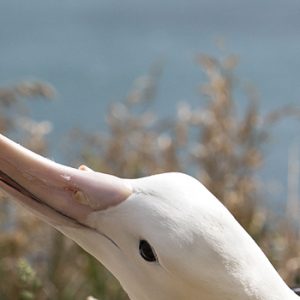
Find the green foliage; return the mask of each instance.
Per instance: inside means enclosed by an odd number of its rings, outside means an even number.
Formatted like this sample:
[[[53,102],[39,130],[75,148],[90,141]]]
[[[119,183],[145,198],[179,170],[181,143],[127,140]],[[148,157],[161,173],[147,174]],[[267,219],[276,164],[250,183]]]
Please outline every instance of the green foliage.
[[[41,282],[37,277],[36,273],[25,259],[20,259],[18,262],[17,267],[17,271],[19,279],[20,291],[20,300],[32,300],[36,298],[35,294],[41,287]]]

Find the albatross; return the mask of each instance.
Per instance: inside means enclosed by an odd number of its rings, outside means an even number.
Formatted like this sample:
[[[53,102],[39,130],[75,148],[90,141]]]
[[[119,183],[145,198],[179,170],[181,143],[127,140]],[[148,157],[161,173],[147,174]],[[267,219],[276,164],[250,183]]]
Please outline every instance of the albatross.
[[[45,158],[0,135],[0,188],[32,212],[81,246],[103,264],[120,282],[122,286],[132,300],[254,300],[295,300],[299,298],[284,282],[259,247],[225,207],[196,179],[181,173],[165,173],[137,179],[125,179],[94,171],[85,166],[76,169],[59,164]]]

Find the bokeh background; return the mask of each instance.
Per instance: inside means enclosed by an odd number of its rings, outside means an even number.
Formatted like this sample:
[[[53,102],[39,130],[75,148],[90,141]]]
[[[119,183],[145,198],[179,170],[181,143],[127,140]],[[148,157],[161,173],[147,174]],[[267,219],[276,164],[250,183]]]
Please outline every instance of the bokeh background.
[[[2,133],[57,161],[75,166],[85,163],[98,170],[130,177],[142,176],[158,172],[178,170],[192,174],[205,183],[226,205],[259,243],[280,273],[290,285],[296,285],[300,279],[300,246],[298,242],[299,191],[300,27],[300,3],[295,0],[252,1],[248,2],[235,0],[221,1],[195,0],[184,1],[114,1],[0,0],[0,129]],[[0,299],[85,299],[89,294],[101,299],[127,299],[115,280],[91,258],[69,241],[11,203],[6,196],[2,195],[0,219],[0,277],[5,278],[0,285]]]

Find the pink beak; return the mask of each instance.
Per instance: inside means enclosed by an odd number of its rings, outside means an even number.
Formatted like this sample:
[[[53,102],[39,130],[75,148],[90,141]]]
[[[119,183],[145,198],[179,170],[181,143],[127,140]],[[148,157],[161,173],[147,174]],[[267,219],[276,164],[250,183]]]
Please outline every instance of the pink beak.
[[[54,162],[38,155],[13,142],[0,134],[0,188],[10,195],[20,203],[28,208],[47,222],[54,226],[66,225],[67,226],[85,226],[85,221],[89,214],[95,211],[104,210],[108,208],[119,204],[128,198],[131,194],[132,190],[127,180],[106,174],[95,172],[83,166],[78,169],[71,168]]]

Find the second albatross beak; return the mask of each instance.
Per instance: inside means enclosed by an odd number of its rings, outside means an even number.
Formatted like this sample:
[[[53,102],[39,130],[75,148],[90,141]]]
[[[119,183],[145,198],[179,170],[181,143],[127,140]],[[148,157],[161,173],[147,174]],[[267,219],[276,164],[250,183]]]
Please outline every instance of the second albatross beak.
[[[91,212],[99,210],[104,210],[109,207],[117,205],[128,198],[132,192],[131,188],[126,180],[111,175],[95,172],[85,167],[81,167],[77,169],[72,168],[56,163],[36,154],[17,144],[0,134],[0,188],[12,196],[19,202],[44,218],[46,221],[54,226],[59,225],[75,225],[84,224],[87,217]]]

